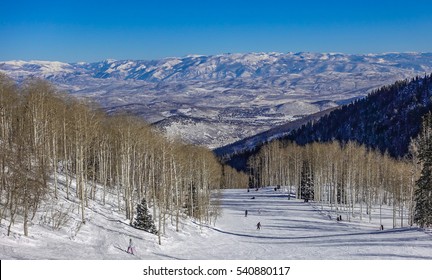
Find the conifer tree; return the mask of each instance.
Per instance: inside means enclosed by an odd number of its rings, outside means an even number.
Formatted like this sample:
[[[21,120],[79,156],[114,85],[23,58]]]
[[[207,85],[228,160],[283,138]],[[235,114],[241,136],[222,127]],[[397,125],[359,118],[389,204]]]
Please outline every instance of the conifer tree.
[[[309,200],[313,200],[314,198],[314,183],[312,171],[311,171],[309,163],[306,161],[304,161],[301,173],[300,191],[301,197],[302,199]]]
[[[140,229],[153,234],[158,234],[158,232],[156,229],[152,216],[149,212],[147,208],[147,204],[145,198],[143,198],[140,204],[137,205],[137,215],[136,219],[133,224],[134,228]]]
[[[423,166],[422,167],[421,175],[419,179],[416,183],[417,188],[415,192],[415,201],[416,203],[414,221],[422,227],[428,227],[432,225],[432,114],[428,113],[423,120],[423,126],[419,139],[420,144],[419,151],[419,159]]]

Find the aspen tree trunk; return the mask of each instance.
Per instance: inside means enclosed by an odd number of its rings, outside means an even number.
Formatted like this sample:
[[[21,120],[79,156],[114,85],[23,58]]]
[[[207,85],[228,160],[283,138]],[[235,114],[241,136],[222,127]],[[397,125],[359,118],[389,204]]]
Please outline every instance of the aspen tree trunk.
[[[162,167],[161,180],[161,185],[162,189],[160,190],[161,194],[161,196],[159,199],[159,218],[160,224],[163,228],[163,232],[165,235],[165,213],[167,205],[166,204],[166,191],[168,183],[167,181],[166,158],[166,154],[165,147],[163,144],[162,149],[162,158],[161,163]]]
[[[82,223],[85,224],[85,210],[86,196],[85,183],[83,166],[84,162],[84,153],[83,149],[84,149],[81,145],[79,151],[80,155],[80,159],[79,163],[80,167],[80,175],[79,173],[80,181],[79,183],[80,187],[79,186],[80,191],[81,207]]]
[[[11,191],[13,192],[10,192],[10,197],[11,197],[9,201],[10,201],[9,206],[9,223],[8,227],[7,236],[10,236],[11,231],[11,227],[15,222],[16,215],[18,204],[18,203],[15,198],[15,191]]]
[[[125,210],[126,218],[130,220],[130,223],[132,223],[131,218],[130,206],[131,202],[130,200],[131,198],[130,192],[129,171],[129,152],[128,148],[123,147],[123,151],[121,157],[121,174],[122,174],[121,178],[124,195],[125,203]]]
[[[400,172],[400,185],[399,196],[400,214],[400,226],[402,229],[403,225],[403,218],[404,214],[403,203],[403,179],[402,172]]]
[[[153,217],[156,218],[156,202],[157,204],[156,195],[156,177],[155,179],[156,174],[155,170],[156,166],[155,157],[153,154],[153,161],[151,167],[151,182],[152,192],[153,210]]]
[[[103,188],[102,193],[102,204],[105,205],[106,201],[107,184],[108,176],[108,154],[109,152],[105,140],[101,143],[100,148],[98,154],[100,166],[99,167],[99,175],[102,185]]]
[[[56,134],[54,133],[52,140],[53,163],[54,181],[54,185],[55,197],[57,200],[58,196],[57,191],[58,187],[58,183],[57,166],[57,157],[56,148],[57,150]]]
[[[414,222],[414,204],[415,206],[414,199],[414,185],[415,187],[414,171],[411,175],[411,180],[409,198],[410,196],[409,207],[409,225],[412,226],[413,226]]]
[[[333,182],[332,182],[334,193],[334,202],[336,214],[338,215],[339,210],[338,207],[338,199],[337,192],[338,188],[337,184],[338,172],[338,168],[337,163],[334,163],[333,166]]]
[[[393,224],[393,228],[396,228],[397,224],[396,226],[396,205],[395,196],[393,193],[392,200],[392,216]]]
[[[136,194],[138,190],[137,186],[136,171],[138,167],[139,169],[139,165],[137,162],[137,144],[133,142],[131,149],[131,154],[132,152],[131,159],[130,166],[129,166],[131,174],[130,182],[131,186],[131,200],[130,204],[131,220],[132,221],[135,215],[135,204],[139,203],[140,201],[141,200],[136,200]]]
[[[64,163],[64,171],[65,177],[66,183],[65,181],[66,187],[66,197],[69,201],[69,189],[70,185],[69,180],[70,182],[70,177],[69,171],[70,173],[69,166],[69,161],[71,161],[71,160],[68,153],[67,146],[68,140],[67,142],[66,118],[66,106],[63,113],[63,143]]]
[[[95,200],[96,200],[96,163],[97,151],[93,151],[92,173],[92,178],[90,194],[90,199]]]
[[[180,199],[179,184],[177,174],[177,170],[176,165],[174,159],[173,160],[173,164],[174,178],[175,188],[176,212],[175,223],[177,233],[179,230],[179,221],[181,205],[180,204]]]
[[[24,207],[24,211],[23,216],[24,214],[23,221],[24,235],[27,236],[28,236],[28,212],[29,210],[28,205],[27,192],[28,192],[27,188],[27,184],[25,182],[24,189],[24,197],[23,201]]]
[[[177,200],[177,194],[174,185],[175,185],[174,178],[174,173],[175,171],[173,170],[174,166],[172,156],[173,152],[172,148],[169,154],[171,155],[169,158],[169,175],[170,173],[169,180],[169,191],[167,196],[169,213],[171,218],[171,224],[172,226],[175,214],[175,203]]]
[[[121,164],[119,160],[117,160],[116,165],[116,172],[115,176],[116,180],[117,200],[118,210],[121,211],[122,211],[121,196],[121,181],[120,183],[121,176],[120,171],[120,167],[119,165]]]

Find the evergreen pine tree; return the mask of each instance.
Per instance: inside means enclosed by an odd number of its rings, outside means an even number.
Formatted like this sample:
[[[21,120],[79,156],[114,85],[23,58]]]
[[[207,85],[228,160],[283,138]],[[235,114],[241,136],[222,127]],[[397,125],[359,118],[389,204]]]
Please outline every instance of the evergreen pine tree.
[[[313,175],[310,169],[308,161],[304,161],[303,164],[301,174],[300,191],[301,195],[301,199],[305,199],[306,201],[315,199],[314,198],[314,184]]]
[[[432,114],[428,113],[423,120],[423,127],[419,139],[420,146],[419,149],[419,159],[423,166],[420,178],[416,183],[417,188],[415,192],[415,200],[416,204],[415,211],[414,220],[420,227],[430,227],[432,224]]]
[[[140,229],[153,234],[157,234],[158,232],[155,227],[154,222],[151,215],[148,210],[145,198],[143,198],[140,204],[137,205],[137,216],[133,224],[134,228]]]

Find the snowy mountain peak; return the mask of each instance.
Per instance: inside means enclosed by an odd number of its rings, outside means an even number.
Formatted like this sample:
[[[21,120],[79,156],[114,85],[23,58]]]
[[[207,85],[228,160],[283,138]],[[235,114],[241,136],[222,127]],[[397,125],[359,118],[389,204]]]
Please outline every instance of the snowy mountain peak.
[[[170,121],[162,122],[164,130],[172,131],[188,140],[214,148],[227,144],[316,112],[365,96],[371,90],[396,81],[432,72],[432,53],[394,53],[355,55],[350,55],[339,53],[321,53],[299,52],[295,53],[260,52],[211,55],[190,55],[183,57],[172,57],[155,60],[116,60],[112,59],[91,63],[70,63],[39,61],[12,61],[0,62],[0,71],[19,81],[31,76],[44,78],[50,80],[60,88],[78,96],[92,96],[110,111],[121,110],[142,116],[150,122],[158,122],[170,117]],[[177,123],[173,116],[196,119],[191,124]],[[177,110],[184,107],[194,108],[188,112]],[[195,122],[198,118],[200,125]]]

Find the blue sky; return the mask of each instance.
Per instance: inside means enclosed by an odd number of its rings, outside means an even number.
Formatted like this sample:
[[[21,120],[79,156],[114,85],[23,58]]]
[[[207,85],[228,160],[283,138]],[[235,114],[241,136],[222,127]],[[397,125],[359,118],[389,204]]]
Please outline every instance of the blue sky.
[[[349,1],[279,1],[275,0],[255,1],[222,0],[218,1],[162,1],[146,1],[112,0],[96,1],[87,0],[61,1],[38,1],[2,0],[0,4],[0,60],[23,59],[56,60],[68,62],[86,61],[91,62],[109,58],[120,59],[155,59],[175,56],[180,57],[190,54],[211,54],[247,52],[341,52],[350,54],[417,51],[432,52],[432,1],[371,1],[367,0]]]

